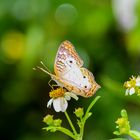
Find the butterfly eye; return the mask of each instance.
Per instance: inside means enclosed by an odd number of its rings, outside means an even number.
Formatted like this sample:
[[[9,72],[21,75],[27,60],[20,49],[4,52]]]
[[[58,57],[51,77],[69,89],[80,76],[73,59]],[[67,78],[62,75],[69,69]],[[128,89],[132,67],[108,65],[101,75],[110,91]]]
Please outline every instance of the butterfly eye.
[[[70,60],[69,62],[72,63],[74,62]]]

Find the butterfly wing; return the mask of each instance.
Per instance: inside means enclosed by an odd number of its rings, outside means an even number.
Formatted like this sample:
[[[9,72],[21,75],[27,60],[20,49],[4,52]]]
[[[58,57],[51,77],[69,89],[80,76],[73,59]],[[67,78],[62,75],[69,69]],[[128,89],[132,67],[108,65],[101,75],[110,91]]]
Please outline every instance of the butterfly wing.
[[[84,97],[90,97],[95,94],[95,93],[100,87],[101,86],[97,84],[93,75],[89,70],[85,68],[81,68],[80,70],[82,71],[83,78],[81,84],[81,88],[85,94],[84,93]]]
[[[73,65],[77,65],[78,67],[82,67],[83,65],[83,61],[79,56],[76,51],[73,45],[68,41],[63,41],[65,42],[62,42],[58,50],[55,60],[54,67],[54,71],[57,76],[61,76],[62,75],[70,70],[71,70],[71,66]]]
[[[90,97],[95,94],[95,93],[100,87],[96,82],[92,73],[87,69],[82,67],[83,68],[79,68],[76,66],[72,68],[73,69],[69,71],[61,78],[60,79],[64,86],[66,88],[70,91],[71,91],[78,95],[85,97]]]
[[[95,82],[93,74],[85,68],[82,68],[83,64],[83,62],[81,58],[79,56],[75,50],[74,46],[68,41],[64,41],[60,46],[57,53],[54,66],[54,70],[57,77],[59,77],[59,82],[58,80],[54,80],[58,83],[58,82],[63,83],[60,85],[62,85],[70,91],[71,91],[77,94],[85,97],[89,97],[93,95],[100,86]]]
[[[75,69],[70,71],[64,75],[63,75],[62,79],[61,77],[54,77],[53,80],[57,82],[56,83],[61,86],[66,88],[68,90],[78,95],[85,97],[90,97],[94,95],[95,93],[100,87],[96,82],[93,75],[88,69],[84,68],[80,68],[76,70],[76,67]]]
[[[39,67],[34,68],[37,69],[38,69],[46,73],[51,76],[52,80],[54,80],[57,84],[57,85],[61,87],[65,87],[68,90],[78,95],[85,97],[89,97],[95,94],[95,92],[101,87],[95,82],[93,74],[85,68],[80,68],[76,70],[75,69],[77,68],[72,69],[72,70],[65,74],[63,78],[57,76],[49,72],[43,68]]]

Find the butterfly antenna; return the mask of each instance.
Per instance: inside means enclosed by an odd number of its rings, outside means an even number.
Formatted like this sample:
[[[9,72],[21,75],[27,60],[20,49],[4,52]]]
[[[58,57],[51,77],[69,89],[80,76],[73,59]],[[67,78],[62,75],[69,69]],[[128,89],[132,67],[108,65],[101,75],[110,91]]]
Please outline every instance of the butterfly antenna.
[[[44,67],[47,71],[51,73],[51,72],[42,61],[39,62],[43,65],[41,66],[45,66]]]
[[[38,66],[34,68],[33,69],[33,70],[37,70],[42,71],[46,73],[51,76],[52,76],[52,74],[46,70]]]

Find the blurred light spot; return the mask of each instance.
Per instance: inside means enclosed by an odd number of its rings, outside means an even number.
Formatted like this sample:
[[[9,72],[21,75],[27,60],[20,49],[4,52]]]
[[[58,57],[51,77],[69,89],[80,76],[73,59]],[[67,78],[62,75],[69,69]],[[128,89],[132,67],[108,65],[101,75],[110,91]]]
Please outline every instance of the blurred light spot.
[[[135,27],[135,26],[137,22],[137,18],[135,12],[136,4],[137,0],[113,0],[112,3],[114,5],[112,5],[116,18],[118,21],[120,25],[124,30],[124,31],[128,31]]]
[[[0,1],[0,18],[2,18],[6,12],[6,8],[4,2],[2,1]]]
[[[23,34],[22,34],[18,32],[11,32],[7,33],[7,34],[3,36],[1,43],[1,47],[2,53],[4,56],[4,58],[9,60],[9,62],[16,61],[14,60],[19,60],[23,55],[24,50],[24,46],[25,42]]]
[[[50,7],[50,5],[49,0],[39,0],[41,1],[35,0],[36,1],[32,0],[19,0],[15,1],[15,2],[12,8],[12,13],[17,19],[22,20],[26,20],[37,17],[38,18],[39,18],[45,15],[48,11]]]
[[[110,15],[110,11],[106,9],[99,9],[97,10],[96,10],[92,12],[88,13],[88,14],[82,22],[80,26],[78,27],[80,27],[80,31],[78,32],[82,32],[81,31],[85,33],[83,34],[88,34],[92,35],[91,34],[95,36],[96,37],[100,36],[105,33],[106,33],[106,32],[110,26],[110,24],[112,20],[112,16]]]
[[[128,53],[134,57],[138,56],[139,58],[140,52],[140,30],[138,29],[136,30],[133,32],[132,32],[126,36],[126,44]]]
[[[20,20],[24,19],[28,19],[32,17],[31,13],[31,9],[32,9],[30,6],[30,1],[27,2],[27,0],[22,1],[24,0],[19,0],[15,2],[13,8],[12,12],[14,16],[18,19],[22,19]]]
[[[69,4],[63,4],[59,6],[56,11],[55,16],[56,21],[60,24],[64,26],[70,25],[73,24],[76,19],[77,15],[77,11],[75,7],[73,5]]]

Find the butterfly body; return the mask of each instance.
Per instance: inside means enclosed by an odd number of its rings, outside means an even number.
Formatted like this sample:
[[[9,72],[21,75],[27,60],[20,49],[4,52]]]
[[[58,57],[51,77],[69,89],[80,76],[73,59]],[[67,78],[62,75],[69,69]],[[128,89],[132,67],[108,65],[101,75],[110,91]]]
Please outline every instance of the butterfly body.
[[[55,74],[52,74],[42,68],[39,68],[42,70],[51,76],[51,77],[59,86],[64,87],[69,91],[70,91],[78,95],[85,97],[90,97],[101,87],[95,82],[93,74],[87,69],[83,67],[83,62],[75,50],[74,46],[68,41],[64,41],[60,46],[57,53],[55,60],[54,66],[54,70]]]

